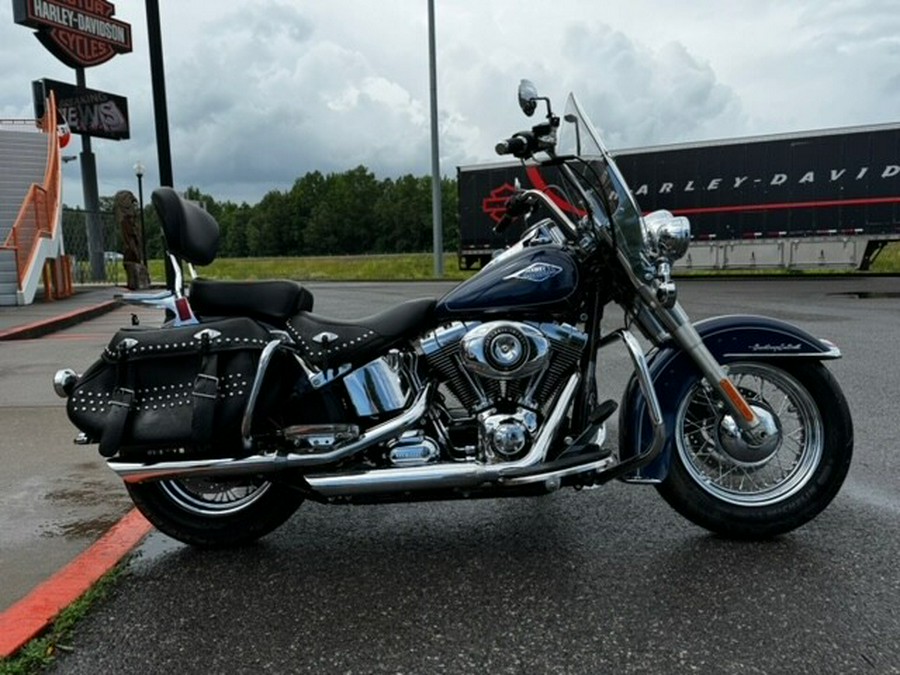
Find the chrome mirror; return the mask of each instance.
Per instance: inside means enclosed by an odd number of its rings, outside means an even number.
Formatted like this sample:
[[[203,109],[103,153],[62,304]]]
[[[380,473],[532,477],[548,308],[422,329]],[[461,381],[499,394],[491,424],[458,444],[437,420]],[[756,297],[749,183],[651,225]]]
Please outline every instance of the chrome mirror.
[[[539,96],[535,86],[530,80],[522,79],[518,89],[518,97],[519,105],[525,115],[530,117],[534,114]]]

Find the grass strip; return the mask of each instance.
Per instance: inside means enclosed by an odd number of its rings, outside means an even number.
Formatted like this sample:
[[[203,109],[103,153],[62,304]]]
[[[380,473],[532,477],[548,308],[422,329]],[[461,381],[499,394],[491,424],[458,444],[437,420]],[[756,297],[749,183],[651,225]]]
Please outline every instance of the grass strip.
[[[0,675],[30,675],[41,672],[52,664],[60,652],[72,651],[70,639],[76,625],[88,612],[92,606],[106,597],[113,586],[124,572],[124,566],[117,566],[105,575],[81,597],[62,611],[55,621],[43,635],[31,641],[12,657],[0,659]]]

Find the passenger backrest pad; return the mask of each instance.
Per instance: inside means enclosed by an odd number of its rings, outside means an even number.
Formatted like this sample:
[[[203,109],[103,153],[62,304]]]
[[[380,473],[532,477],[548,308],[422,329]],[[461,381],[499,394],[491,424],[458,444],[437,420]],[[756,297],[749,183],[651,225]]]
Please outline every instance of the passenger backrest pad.
[[[160,218],[167,250],[177,257],[196,265],[207,265],[215,259],[219,243],[219,225],[211,215],[198,205],[184,199],[171,187],[161,187],[152,192],[152,202]]]

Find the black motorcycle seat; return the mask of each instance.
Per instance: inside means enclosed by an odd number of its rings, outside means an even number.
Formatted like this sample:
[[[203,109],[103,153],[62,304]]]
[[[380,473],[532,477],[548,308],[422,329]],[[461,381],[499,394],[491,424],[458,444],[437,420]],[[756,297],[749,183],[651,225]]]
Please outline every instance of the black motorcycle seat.
[[[201,317],[209,317],[246,316],[282,325],[291,317],[301,312],[313,310],[313,295],[297,281],[285,280],[243,281],[224,281],[204,279],[195,279],[191,284],[189,298],[193,311]]]
[[[421,298],[408,301],[377,314],[361,319],[351,321],[327,318],[303,311],[288,321],[289,331],[297,341],[302,358],[310,365],[322,370],[338,367],[348,363],[354,366],[362,365],[374,359],[381,353],[422,330],[433,314],[437,301],[432,298]]]

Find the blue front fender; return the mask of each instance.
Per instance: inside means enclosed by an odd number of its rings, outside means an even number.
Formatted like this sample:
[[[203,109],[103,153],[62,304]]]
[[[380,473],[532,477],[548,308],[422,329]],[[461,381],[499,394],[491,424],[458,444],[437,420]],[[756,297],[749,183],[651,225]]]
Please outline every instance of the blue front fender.
[[[743,315],[730,315],[707,319],[696,323],[695,327],[707,348],[722,365],[737,361],[775,361],[785,359],[809,359],[820,360],[840,358],[841,354],[835,345],[814,337],[805,331],[788,323],[767,317]],[[658,482],[664,479],[668,472],[675,440],[675,417],[680,402],[701,375],[693,359],[670,339],[648,355],[648,366],[667,429],[666,442],[661,453],[653,462],[634,473],[623,476],[625,480],[637,482]],[[619,422],[619,450],[620,462],[635,456],[648,447],[653,436],[645,401],[637,384],[636,377],[632,377],[623,397]]]

